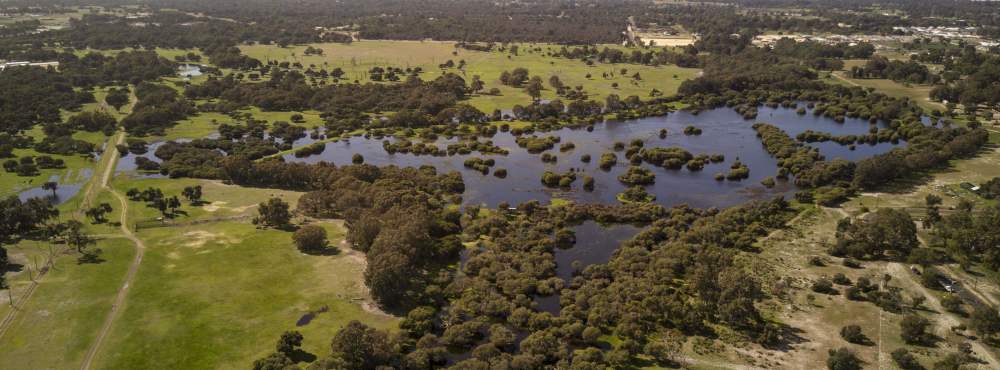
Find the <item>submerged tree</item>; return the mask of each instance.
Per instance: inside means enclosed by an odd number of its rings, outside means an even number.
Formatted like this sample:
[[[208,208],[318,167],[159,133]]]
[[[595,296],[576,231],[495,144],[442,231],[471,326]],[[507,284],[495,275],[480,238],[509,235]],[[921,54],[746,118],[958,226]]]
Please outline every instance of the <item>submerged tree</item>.
[[[52,192],[52,196],[55,197],[57,196],[56,192],[58,189],[58,183],[56,182],[48,181],[50,182],[45,182],[42,186],[43,191],[44,190],[48,190]]]

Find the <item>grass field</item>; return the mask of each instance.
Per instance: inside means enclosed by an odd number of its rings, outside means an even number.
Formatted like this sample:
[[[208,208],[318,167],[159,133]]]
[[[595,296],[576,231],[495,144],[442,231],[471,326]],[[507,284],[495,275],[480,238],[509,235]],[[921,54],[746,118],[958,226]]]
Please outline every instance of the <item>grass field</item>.
[[[338,328],[355,319],[380,328],[395,328],[396,319],[363,310],[359,304],[366,296],[361,277],[363,258],[344,249],[334,256],[313,256],[299,253],[292,244],[290,231],[258,230],[247,222],[230,222],[179,228],[164,228],[144,230],[138,235],[146,241],[148,250],[121,318],[114,327],[96,364],[97,368],[148,369],[187,368],[248,369],[253,360],[273,351],[273,345],[284,330],[300,330],[305,335],[304,350],[317,356],[326,356],[329,341]],[[345,231],[339,224],[325,223],[332,245],[338,245]],[[297,327],[296,322],[304,313],[328,307],[306,326]]]
[[[64,369],[77,368],[95,336],[112,302],[134,252],[131,243],[126,239],[104,239],[94,247],[101,249],[103,262],[95,264],[77,264],[77,254],[73,253],[59,257],[55,267],[44,278],[31,299],[18,315],[18,319],[0,341],[3,353],[0,357],[0,369]],[[48,254],[47,243],[23,242],[9,251],[13,254],[37,255],[40,264],[43,256]]]
[[[548,86],[549,76],[556,75],[569,87],[580,85],[595,99],[601,100],[609,94],[617,94],[624,98],[632,94],[647,99],[652,88],[656,88],[668,95],[674,93],[682,81],[696,76],[699,70],[667,66],[656,67],[628,64],[596,64],[590,67],[580,61],[544,56],[545,52],[558,50],[559,46],[544,44],[521,44],[518,57],[499,52],[481,52],[455,48],[453,42],[417,41],[362,41],[349,44],[322,44],[308,45],[324,50],[324,55],[304,55],[305,45],[282,48],[271,45],[241,45],[242,52],[261,61],[298,62],[306,67],[313,66],[329,70],[340,66],[346,73],[344,77],[350,81],[368,82],[366,72],[374,66],[407,68],[420,67],[424,70],[423,79],[432,79],[443,72],[457,73],[468,81],[478,74],[485,83],[485,89],[498,88],[502,91],[500,96],[479,95],[472,98],[470,103],[486,113],[496,109],[509,109],[516,104],[526,105],[531,103],[530,97],[520,89],[502,85],[498,79],[502,71],[522,67],[527,68],[532,76],[537,75],[543,78],[547,90],[543,91],[542,99],[557,99],[555,91]],[[642,78],[637,85],[630,84],[631,78],[619,75],[622,68],[628,68],[628,75],[639,72]],[[452,68],[442,69],[438,66],[449,60],[457,64],[461,59],[467,63],[464,69]],[[601,78],[604,72],[613,72],[614,78]],[[618,83],[619,88],[613,88],[612,83]]]

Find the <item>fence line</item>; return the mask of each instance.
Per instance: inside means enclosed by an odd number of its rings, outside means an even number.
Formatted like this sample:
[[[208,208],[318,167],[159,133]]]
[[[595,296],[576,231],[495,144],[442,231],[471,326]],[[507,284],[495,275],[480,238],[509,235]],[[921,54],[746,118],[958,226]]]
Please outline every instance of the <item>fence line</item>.
[[[216,218],[196,220],[184,222],[174,222],[166,220],[159,220],[155,219],[138,221],[133,224],[133,230],[147,229],[151,228],[172,227],[179,227],[196,225],[210,223],[239,220],[252,218],[254,216],[248,215],[241,215],[237,216],[221,217]]]

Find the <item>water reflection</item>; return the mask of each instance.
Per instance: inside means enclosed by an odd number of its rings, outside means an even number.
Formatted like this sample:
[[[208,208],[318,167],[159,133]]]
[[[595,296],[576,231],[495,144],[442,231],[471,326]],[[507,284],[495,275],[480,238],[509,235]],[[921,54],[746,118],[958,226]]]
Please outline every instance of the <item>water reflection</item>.
[[[672,170],[647,165],[657,176],[655,184],[647,187],[647,191],[656,196],[658,203],[668,206],[685,203],[697,207],[728,207],[756,199],[765,199],[778,195],[789,195],[796,190],[792,184],[780,180],[774,188],[765,188],[759,181],[776,173],[778,162],[765,151],[751,126],[755,122],[767,122],[781,128],[793,137],[807,130],[827,132],[833,135],[865,135],[871,126],[866,120],[848,119],[843,123],[810,114],[799,115],[792,109],[762,107],[757,120],[747,121],[732,109],[722,108],[702,112],[697,115],[685,112],[624,122],[609,121],[597,124],[592,132],[581,129],[566,128],[537,135],[544,136],[553,135],[561,137],[561,143],[575,143],[574,149],[562,153],[556,148],[545,152],[558,156],[557,163],[542,163],[539,158],[541,154],[532,154],[517,146],[514,135],[499,132],[491,141],[510,152],[508,156],[490,155],[497,162],[493,169],[505,168],[508,176],[502,179],[465,168],[462,163],[469,157],[487,157],[479,154],[459,155],[445,157],[421,156],[403,153],[389,154],[382,147],[382,140],[354,137],[349,140],[328,143],[322,154],[304,158],[286,155],[285,160],[311,163],[326,161],[338,164],[349,164],[354,153],[361,153],[368,164],[408,166],[433,165],[441,172],[461,171],[466,184],[465,204],[484,204],[493,208],[503,201],[514,205],[532,199],[545,203],[556,197],[590,203],[614,203],[618,194],[627,188],[616,179],[628,167],[623,152],[618,152],[619,164],[609,171],[600,170],[597,159],[605,152],[612,151],[615,143],[641,139],[646,147],[681,147],[695,154],[724,154],[726,161],[707,165],[702,171]],[[828,159],[838,158],[856,160],[885,152],[903,143],[858,144],[854,150],[833,142],[813,143]],[[592,192],[583,191],[579,179],[569,191],[546,188],[539,182],[544,171],[565,172],[575,168],[595,178],[596,186]],[[728,172],[730,166],[737,158],[750,168],[750,178],[739,182],[715,181],[714,174]],[[703,134],[689,136],[682,133],[684,128],[692,125],[702,129]],[[584,164],[579,157],[588,153],[594,160]],[[669,132],[663,140],[658,135],[662,128]],[[441,147],[452,141],[440,140],[436,144]]]

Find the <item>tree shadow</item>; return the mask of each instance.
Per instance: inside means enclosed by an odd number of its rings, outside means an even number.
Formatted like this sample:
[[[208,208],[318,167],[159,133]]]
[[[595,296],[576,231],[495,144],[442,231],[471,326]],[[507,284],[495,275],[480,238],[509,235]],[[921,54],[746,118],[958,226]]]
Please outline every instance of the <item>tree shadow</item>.
[[[876,344],[876,342],[875,342],[866,335],[862,334],[861,333],[861,338],[856,342],[852,342],[852,343],[864,346],[869,346],[869,347],[877,345]]]
[[[955,171],[947,166],[909,174],[903,177],[895,179],[886,184],[875,187],[872,191],[882,192],[890,194],[906,194],[911,193],[921,186],[930,183],[933,178],[933,174],[945,173],[950,170]]]
[[[682,368],[683,364],[679,362],[674,360],[658,361],[653,359],[639,358],[634,358],[628,366],[627,369],[633,370],[653,368],[664,368],[677,369]]]
[[[904,342],[911,345],[923,347],[928,348],[936,348],[939,343],[944,341],[944,338],[933,333],[925,333],[923,337],[911,342],[903,340]]]
[[[913,311],[917,311],[929,313],[934,314],[941,314],[941,312],[926,306],[927,305],[920,305],[922,306],[912,308]]]
[[[784,324],[780,324],[780,339],[777,343],[766,344],[762,347],[772,350],[775,350],[783,352],[788,352],[792,350],[794,345],[797,345],[809,341],[801,334],[806,333],[801,329],[793,327]]]
[[[324,249],[319,250],[315,250],[303,251],[302,253],[313,256],[335,256],[341,254],[340,249],[336,247],[327,245]]]
[[[105,262],[106,260],[100,257],[102,251],[99,249],[94,249],[96,250],[86,252],[81,256],[77,260],[78,264],[99,264]]]
[[[310,363],[314,362],[317,358],[317,356],[311,353],[305,351],[301,349],[295,348],[292,352],[287,354],[290,359],[296,363]]]
[[[0,274],[9,273],[7,272],[17,273],[22,272],[24,269],[24,265],[22,264],[10,262],[5,266],[0,266]]]

